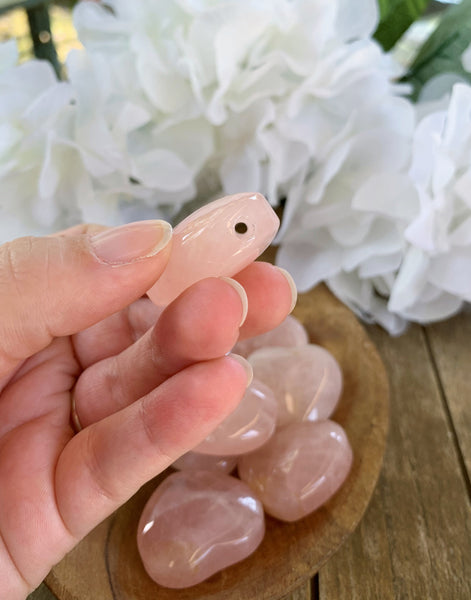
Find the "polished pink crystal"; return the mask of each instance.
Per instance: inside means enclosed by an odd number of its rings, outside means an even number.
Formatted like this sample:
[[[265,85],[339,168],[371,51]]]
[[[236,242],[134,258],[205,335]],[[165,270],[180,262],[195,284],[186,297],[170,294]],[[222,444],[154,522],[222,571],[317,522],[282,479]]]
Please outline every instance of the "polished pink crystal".
[[[232,276],[254,261],[268,246],[273,239],[279,227],[279,219],[265,198],[260,193],[241,193],[222,198],[204,206],[183,220],[174,230],[171,253],[167,267],[158,281],[147,293],[156,306],[165,306],[192,284],[201,279],[214,276]]]
[[[212,471],[228,474],[233,471],[237,463],[237,456],[214,456],[190,451],[185,454],[175,461],[172,465],[175,469],[186,471],[190,470],[193,471],[199,470]]]
[[[283,521],[295,521],[314,511],[331,498],[344,482],[350,470],[352,462],[352,450],[344,430],[335,422],[327,420],[315,422],[295,423],[281,429],[259,450],[239,458],[238,469],[240,478],[249,484],[255,493],[262,501],[267,513]]]
[[[234,411],[210,434],[194,450],[200,453],[216,455],[237,455],[252,451],[264,444],[271,436],[275,430],[277,418],[277,402],[271,389],[263,383],[254,379],[247,389],[242,399]]]
[[[278,403],[278,415],[277,426],[281,427],[292,422],[326,419],[333,413],[340,397],[342,389],[342,372],[335,358],[325,349],[319,346],[311,344],[310,345],[288,348],[261,348],[250,355],[249,360],[253,368],[255,377],[263,382],[273,390]]]
[[[303,346],[309,344],[309,340],[307,332],[301,322],[291,315],[288,315],[284,321],[277,327],[266,333],[238,342],[232,351],[247,358],[247,357],[255,351],[261,348],[274,346],[281,347]]]
[[[262,540],[265,530],[263,508],[261,503],[246,484],[231,476],[202,471],[175,473],[166,478],[147,502],[139,523],[138,534],[138,547],[145,568],[151,578],[161,585],[172,588],[183,588],[197,584],[218,571],[245,558],[255,550]]]

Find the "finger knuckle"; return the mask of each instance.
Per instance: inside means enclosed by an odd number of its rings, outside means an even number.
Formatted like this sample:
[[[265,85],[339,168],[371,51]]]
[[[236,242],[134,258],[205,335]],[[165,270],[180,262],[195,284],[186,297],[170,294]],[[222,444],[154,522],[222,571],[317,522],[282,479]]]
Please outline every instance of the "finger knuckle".
[[[118,496],[115,484],[107,475],[103,465],[103,461],[100,460],[95,441],[97,439],[93,436],[89,434],[87,444],[87,450],[84,454],[86,462],[86,466],[89,472],[91,480],[96,490],[100,496],[104,497],[105,500],[113,504],[118,500]]]
[[[166,449],[162,447],[161,431],[158,425],[156,425],[155,408],[152,402],[147,402],[145,398],[140,402],[139,415],[143,432],[144,432],[148,447],[152,448],[156,458],[159,462],[163,461],[170,465],[173,461]]]

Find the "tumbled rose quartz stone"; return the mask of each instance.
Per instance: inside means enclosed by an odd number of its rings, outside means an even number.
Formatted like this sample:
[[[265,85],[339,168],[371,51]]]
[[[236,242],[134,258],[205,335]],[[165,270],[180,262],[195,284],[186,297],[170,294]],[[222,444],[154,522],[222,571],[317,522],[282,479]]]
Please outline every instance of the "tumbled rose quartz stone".
[[[233,471],[237,463],[237,457],[233,456],[213,456],[190,451],[185,454],[175,461],[172,465],[173,468],[183,471],[193,471],[200,470],[213,471],[228,474]]]
[[[278,413],[277,426],[280,427],[293,422],[319,420],[328,418],[334,412],[342,391],[342,372],[335,358],[325,349],[317,345],[309,345],[291,348],[263,348],[250,355],[249,360],[253,368],[255,377],[263,382],[273,390],[278,404]]]
[[[237,455],[252,451],[264,444],[275,431],[277,419],[277,402],[271,389],[263,383],[254,379],[247,389],[242,399],[236,408],[204,441],[193,449],[199,453],[218,455]]]
[[[174,228],[170,258],[164,271],[152,288],[148,291],[148,296],[158,306],[165,306],[192,284],[206,277],[232,276],[250,264],[266,249],[273,239],[279,227],[279,219],[266,199],[260,193],[238,193],[214,201],[202,207],[190,215]]]
[[[262,540],[265,531],[263,506],[246,484],[231,476],[203,471],[173,473],[163,481],[146,504],[139,523],[137,543],[139,551],[145,568],[150,577],[161,585],[172,588],[183,588],[197,584],[218,571],[247,557],[256,549]]]
[[[277,327],[266,333],[238,342],[232,351],[247,358],[251,354],[260,348],[273,346],[282,347],[288,347],[303,346],[309,344],[309,340],[307,332],[301,322],[291,315],[288,315],[286,319]]]
[[[239,458],[238,469],[240,478],[247,483],[261,500],[267,513],[283,521],[295,521],[307,515],[321,506],[334,495],[344,482],[350,470],[352,462],[352,451],[346,435],[342,427],[333,421],[328,420],[311,423],[295,423],[280,430],[259,450]]]

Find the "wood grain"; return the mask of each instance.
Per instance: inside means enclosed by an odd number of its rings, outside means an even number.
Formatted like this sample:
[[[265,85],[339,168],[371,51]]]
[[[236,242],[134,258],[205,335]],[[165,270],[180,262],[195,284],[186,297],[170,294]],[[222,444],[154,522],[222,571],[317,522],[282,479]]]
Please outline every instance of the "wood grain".
[[[291,593],[292,600],[310,600],[308,579],[338,548],[356,527],[364,512],[373,492],[381,466],[385,445],[388,417],[388,384],[383,365],[373,344],[349,310],[334,298],[323,285],[308,294],[301,296],[295,314],[304,322],[312,341],[324,345],[337,357],[344,372],[344,392],[334,418],[345,427],[354,451],[354,461],[351,473],[341,491],[320,510],[299,522],[288,524],[267,518],[267,535],[258,550],[248,559],[221,572],[196,587],[178,591],[161,588],[147,577],[138,556],[135,538],[137,522],[143,505],[155,486],[155,481],[147,485],[111,518],[93,532],[53,570],[47,579],[47,583],[60,600],[87,600],[94,597],[103,600],[147,600],[154,597],[160,600],[231,599],[257,600],[281,598]]]
[[[109,579],[106,575],[107,568],[104,550],[106,546],[110,526],[114,517],[111,517],[98,526],[59,563],[51,572],[46,579],[47,584],[56,595],[59,600],[87,600],[91,599],[108,600],[113,600]]]
[[[314,600],[311,595],[311,582],[309,579],[307,582],[292,592],[282,598],[282,600]]]
[[[368,329],[380,352],[390,375],[391,389],[391,426],[383,471],[371,504],[357,531],[319,573],[320,599],[325,600],[348,598],[353,600],[384,599],[471,599],[471,514],[469,501],[456,450],[424,332],[420,327],[414,326],[401,338],[392,338],[377,328]]]
[[[448,408],[452,422],[451,424],[467,471],[466,476],[468,483],[471,478],[471,312],[467,311],[447,321],[429,326],[426,331],[441,387],[445,403]]]
[[[57,600],[57,598],[43,582],[28,598],[27,600]]]

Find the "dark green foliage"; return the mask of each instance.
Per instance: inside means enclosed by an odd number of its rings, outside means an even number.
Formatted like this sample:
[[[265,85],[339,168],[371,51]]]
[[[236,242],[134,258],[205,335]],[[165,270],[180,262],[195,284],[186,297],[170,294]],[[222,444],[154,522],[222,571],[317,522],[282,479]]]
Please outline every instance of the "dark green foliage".
[[[404,33],[416,19],[422,15],[430,0],[378,0],[380,12],[380,22],[374,36],[386,51],[390,50]]]
[[[412,84],[414,89],[412,98],[416,99],[424,84],[437,74],[450,72],[455,73],[471,83],[471,74],[464,70],[461,63],[461,55],[471,42],[471,0],[463,0],[461,4],[453,6],[446,10],[438,27],[422,47],[404,80]]]

